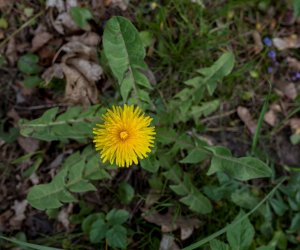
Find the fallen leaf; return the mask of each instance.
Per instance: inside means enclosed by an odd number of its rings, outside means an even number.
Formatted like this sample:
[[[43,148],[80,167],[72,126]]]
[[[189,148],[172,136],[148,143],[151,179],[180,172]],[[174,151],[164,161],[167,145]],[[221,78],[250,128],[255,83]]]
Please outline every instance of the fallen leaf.
[[[148,208],[152,206],[154,204],[160,199],[161,195],[159,191],[154,189],[150,189],[150,190],[146,197],[145,203],[145,207]]]
[[[68,232],[70,229],[70,225],[69,216],[71,213],[73,209],[73,205],[71,202],[68,206],[61,209],[57,217],[58,223],[59,221]]]
[[[6,211],[0,214],[0,228],[1,232],[9,230],[8,229],[7,224],[9,220],[9,219],[13,214],[14,213],[10,210],[6,210]]]
[[[53,38],[53,35],[47,32],[43,32],[41,33],[37,33],[32,40],[31,51],[34,52],[41,48],[42,47]]]
[[[287,97],[292,100],[294,100],[297,96],[297,90],[295,84],[291,82],[288,83],[284,82],[276,82],[276,84],[275,85],[278,93]]]
[[[295,34],[292,35],[288,37],[280,38],[273,38],[273,43],[275,47],[279,50],[283,50],[293,48],[299,48],[300,46],[300,41],[299,37]]]
[[[127,9],[129,2],[129,0],[105,0],[105,5],[107,6],[112,5],[112,7],[118,7],[123,11],[125,11]]]
[[[17,52],[15,39],[13,36],[9,41],[7,45],[6,51],[5,54],[8,60],[10,66],[14,66],[17,60]]]
[[[259,32],[258,31],[254,31],[253,30],[252,35],[254,42],[254,50],[255,54],[259,54],[263,49],[263,45],[261,37]]]
[[[160,244],[159,250],[178,250],[180,249],[176,243],[175,244],[175,240],[173,236],[172,235],[164,234],[163,234]]]
[[[66,39],[67,41],[72,42],[79,42],[85,45],[90,46],[97,46],[100,42],[101,39],[99,35],[93,32],[86,32],[82,35],[78,36],[72,36]]]
[[[300,71],[300,61],[299,61],[295,58],[291,57],[287,57],[286,60],[288,64],[289,68],[294,69],[292,70]]]
[[[248,129],[251,133],[252,134],[254,134],[257,126],[256,122],[252,117],[248,109],[244,107],[240,106],[237,109],[237,113],[240,118],[245,124]]]
[[[265,113],[264,120],[267,123],[271,126],[274,127],[277,122],[277,118],[276,113],[274,110],[270,109],[269,111]]]
[[[46,84],[46,85],[54,78],[63,79],[64,77],[64,73],[60,65],[61,64],[55,64],[50,67],[42,74],[42,78],[45,80]]]
[[[19,136],[17,139],[18,142],[22,149],[27,153],[35,152],[39,147],[39,140],[34,139],[34,138]]]
[[[56,18],[52,23],[52,25],[57,32],[63,35],[68,34],[74,33],[81,30],[81,28],[76,25],[69,13],[65,12],[59,14]],[[87,30],[91,28],[88,25],[87,24]]]
[[[62,63],[61,66],[64,72],[66,79],[65,97],[67,101],[69,101],[73,103],[81,103],[85,106],[89,105],[91,103],[96,103],[97,101],[98,95],[98,91],[95,85],[91,83],[89,83],[87,79],[79,72],[73,68],[70,67],[65,64]]]
[[[300,146],[298,145],[292,145],[288,136],[284,131],[282,134],[278,135],[275,137],[276,141],[276,150],[280,160],[280,164],[285,165],[296,167],[300,167]]]
[[[289,120],[289,122],[290,126],[294,133],[300,134],[300,118],[293,118]]]
[[[192,235],[194,229],[199,227],[201,223],[197,218],[189,218],[181,216],[177,216],[173,214],[169,208],[168,213],[164,214],[158,214],[160,213],[144,209],[144,212],[142,213],[142,217],[147,221],[155,224],[161,226],[161,231],[164,233],[175,231],[175,230],[180,229],[181,233],[181,239],[184,240],[191,236],[191,233]]]
[[[65,7],[64,2],[63,0],[47,0],[46,2],[46,6],[47,8],[51,7],[53,8],[55,7],[60,13],[64,11],[65,11]]]
[[[14,1],[8,0],[0,0],[0,8],[6,7],[7,5],[12,4],[13,4]]]
[[[102,68],[98,65],[100,64],[94,63],[94,62],[79,58],[73,58],[68,60],[68,64],[73,66],[75,68],[90,82],[96,81],[100,79],[103,72]]]
[[[19,229],[20,228],[23,221],[26,218],[25,213],[28,203],[26,200],[24,200],[20,202],[16,200],[15,199],[14,204],[11,208],[14,212],[15,216],[12,217],[9,222],[11,226],[15,229]]]

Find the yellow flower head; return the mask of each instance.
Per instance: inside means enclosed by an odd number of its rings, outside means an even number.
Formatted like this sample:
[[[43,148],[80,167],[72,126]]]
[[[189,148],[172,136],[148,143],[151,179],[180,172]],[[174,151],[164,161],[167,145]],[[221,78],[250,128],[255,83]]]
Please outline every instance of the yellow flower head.
[[[98,127],[93,129],[95,148],[100,151],[102,161],[104,162],[108,161],[112,164],[115,162],[117,166],[122,167],[126,166],[127,167],[131,166],[133,163],[138,164],[138,158],[142,159],[147,157],[147,153],[151,152],[151,147],[153,147],[155,131],[154,127],[150,125],[152,118],[144,114],[139,107],[129,106],[125,104],[123,108],[119,106],[114,106],[103,115],[104,124],[97,124]]]

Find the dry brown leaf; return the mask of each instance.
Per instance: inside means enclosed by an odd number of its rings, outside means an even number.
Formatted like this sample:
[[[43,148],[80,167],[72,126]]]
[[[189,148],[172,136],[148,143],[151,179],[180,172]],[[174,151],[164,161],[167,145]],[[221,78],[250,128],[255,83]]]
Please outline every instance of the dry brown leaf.
[[[292,132],[299,133],[300,131],[300,118],[293,118],[292,119],[291,118],[289,122],[291,129],[294,131]]]
[[[50,67],[42,74],[42,77],[45,81],[47,85],[53,78],[63,79],[64,75],[64,73],[60,65],[61,64],[55,64]]]
[[[283,50],[293,48],[299,48],[300,46],[300,38],[295,34],[292,35],[288,37],[280,38],[273,38],[273,43],[275,47],[279,50]]]
[[[13,36],[9,41],[7,45],[6,51],[5,54],[8,60],[10,66],[14,66],[17,60],[17,52],[15,39]]]
[[[89,105],[90,103],[94,103],[93,104],[97,102],[98,95],[98,91],[94,83],[89,83],[87,79],[75,69],[70,67],[63,63],[62,62],[61,66],[65,75],[66,79],[65,97],[67,101],[69,101],[73,103],[81,103],[85,106]]]
[[[34,139],[34,138],[19,136],[17,139],[18,142],[22,149],[27,153],[35,152],[39,147],[39,140]]]
[[[66,43],[68,44],[63,45],[57,53],[58,54],[62,51],[69,53],[63,57],[62,61],[64,62],[68,59],[75,56],[75,55],[78,57],[83,57],[88,58],[94,61],[95,62],[97,62],[97,51],[96,46],[88,46],[78,41],[74,41],[70,42]]]
[[[47,32],[43,32],[41,33],[37,33],[32,40],[31,51],[34,52],[42,47],[47,43],[53,38],[53,35]]]
[[[122,10],[125,11],[127,9],[129,2],[129,0],[105,0],[105,5],[107,6],[112,5],[112,7],[118,7]]]
[[[28,203],[26,200],[24,200],[20,202],[15,200],[14,203],[14,205],[10,208],[14,211],[15,215],[15,216],[10,219],[10,225],[14,228],[16,229],[21,227],[22,221],[26,218],[25,213]]]
[[[251,133],[252,134],[254,134],[257,126],[256,122],[252,117],[248,109],[244,107],[240,106],[237,109],[237,113],[240,118],[245,124],[248,129]]]
[[[270,109],[269,111],[265,113],[264,120],[267,123],[271,126],[274,127],[277,122],[277,118],[276,113],[274,110]]]
[[[291,57],[287,57],[286,60],[288,64],[289,68],[293,69],[294,70],[300,71],[300,61],[299,61],[295,58]]]
[[[290,99],[294,100],[297,96],[297,90],[295,84],[291,82],[290,83],[282,82],[277,82],[275,86],[279,92],[279,94],[283,95],[289,98]]]
[[[60,13],[64,11],[65,11],[65,5],[63,0],[47,0],[46,2],[46,6],[47,8],[51,7],[53,8],[55,7]]]
[[[160,214],[157,212],[153,212],[149,210],[145,210],[142,215],[143,218],[147,221],[155,224],[161,226],[161,231],[164,233],[175,231],[175,230],[180,229],[181,231],[181,239],[184,240],[188,238],[193,232],[194,229],[199,227],[201,223],[197,218],[188,218],[181,216],[182,217],[175,216],[169,209],[168,213],[164,214]]]
[[[73,204],[70,203],[67,207],[62,208],[59,213],[57,218],[58,222],[60,222],[67,231],[69,231],[70,227],[69,215],[70,215],[73,209]]]
[[[95,63],[94,62],[79,58],[73,58],[68,60],[68,65],[70,65],[77,69],[86,79],[90,82],[96,81],[100,79],[102,74],[103,74],[103,71],[99,64]]]
[[[13,0],[0,0],[0,8],[2,8],[10,4],[14,4],[12,3],[17,1]]]
[[[99,35],[93,32],[86,32],[82,35],[78,36],[72,36],[66,39],[67,41],[72,42],[79,42],[85,45],[90,46],[97,46],[100,42],[101,39]]]
[[[176,243],[174,237],[172,235],[164,234],[163,234],[160,244],[159,250],[178,250],[180,249]]]
[[[258,31],[254,31],[253,30],[252,35],[254,42],[254,50],[255,54],[256,54],[260,53],[263,49],[263,45],[261,37],[259,32]]]
[[[6,225],[9,219],[13,214],[13,213],[10,209],[8,210],[7,210],[4,212],[0,214],[0,230],[3,231],[7,230],[7,225]]]
[[[56,17],[56,18],[52,23],[52,25],[57,32],[63,35],[73,33],[81,30],[82,29],[78,26],[76,24],[73,20],[69,13],[64,12],[60,14]],[[88,26],[87,24],[85,30],[89,30],[90,28],[89,24]]]

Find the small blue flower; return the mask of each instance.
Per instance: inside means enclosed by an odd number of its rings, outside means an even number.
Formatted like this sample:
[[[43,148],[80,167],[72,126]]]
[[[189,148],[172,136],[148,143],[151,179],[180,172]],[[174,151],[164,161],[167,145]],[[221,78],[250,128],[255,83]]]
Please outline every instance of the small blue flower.
[[[300,79],[300,72],[296,72],[295,77],[298,79]]]
[[[297,81],[297,80],[296,76],[292,76],[291,79],[291,81]]]
[[[276,52],[273,50],[272,50],[268,52],[268,57],[273,60],[277,59],[276,58]]]
[[[273,67],[269,66],[267,69],[267,72],[270,74],[274,73],[273,72]]]
[[[266,45],[264,46],[271,47],[272,45],[272,41],[269,37],[265,37],[263,40],[263,43]]]

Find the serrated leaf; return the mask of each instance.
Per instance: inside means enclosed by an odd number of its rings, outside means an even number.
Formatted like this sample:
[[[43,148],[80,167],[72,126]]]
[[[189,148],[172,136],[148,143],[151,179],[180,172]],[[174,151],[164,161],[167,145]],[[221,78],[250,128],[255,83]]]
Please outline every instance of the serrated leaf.
[[[206,214],[211,212],[212,210],[212,206],[209,200],[200,192],[195,188],[193,188],[189,195],[180,199],[180,201],[189,207],[192,211],[202,214]]]
[[[29,191],[27,198],[28,201],[33,207],[41,210],[58,208],[63,205],[63,202],[72,202],[77,201],[65,187],[65,181],[67,174],[67,169],[64,169],[57,174],[50,183],[46,184],[42,184],[33,186]]]
[[[112,225],[122,224],[127,221],[127,220],[129,217],[129,212],[123,209],[112,209],[106,216],[107,221]]]
[[[137,30],[130,21],[123,17],[115,16],[110,19],[106,24],[103,37],[103,42],[104,52],[107,58],[110,67],[120,86],[120,90],[124,102],[127,100],[129,94],[133,88],[137,88],[137,84],[144,85],[148,85],[144,78],[142,80],[140,69],[146,68],[146,64],[144,63],[145,51],[144,47]]]
[[[228,229],[226,233],[227,239],[232,249],[248,250],[253,240],[255,233],[254,227],[253,227],[248,218],[247,218],[240,222],[240,223],[236,224]],[[242,211],[241,211],[234,221],[238,220],[243,216],[246,214]]]
[[[182,163],[187,163],[194,164],[199,163],[208,158],[209,156],[209,154],[205,151],[197,148],[193,148],[186,157],[179,162]]]
[[[66,159],[61,169],[58,173],[53,179],[50,183],[37,185],[30,189],[27,198],[28,202],[34,207],[43,210],[48,209],[57,208],[63,205],[63,203],[73,202],[77,200],[72,196],[71,192],[84,192],[88,191],[95,190],[95,187],[89,181],[88,177],[94,174],[97,175],[98,168],[89,169],[89,171],[86,170],[88,163],[92,161],[94,162],[96,161],[92,159],[98,159],[97,153],[91,150],[91,147],[87,147],[82,153],[75,153]],[[110,178],[105,176],[104,178]],[[86,176],[86,172],[88,175]]]
[[[125,249],[127,245],[127,229],[120,225],[116,225],[114,226],[106,232],[106,238],[108,245],[114,248],[120,248]]]
[[[170,128],[157,128],[156,131],[156,137],[157,141],[158,141],[163,144],[168,144],[176,141],[177,134],[175,130]]]
[[[246,157],[236,158],[232,156],[230,151],[226,148],[222,147],[205,147],[213,153],[213,157],[212,158],[210,167],[207,174],[211,175],[217,172],[223,172],[234,178],[239,180],[244,181],[256,178],[269,177],[272,175],[272,170],[263,162],[256,158],[250,157]]]
[[[97,220],[92,223],[89,234],[89,238],[91,243],[98,243],[102,241],[105,237],[108,230],[108,227],[105,222],[102,218],[98,218]]]
[[[207,87],[207,90],[211,96],[214,92],[216,88],[218,82],[220,81],[231,72],[234,66],[235,59],[234,58],[234,54],[231,52],[225,52],[211,67],[207,68],[204,68],[197,71],[204,76],[202,77],[204,77],[203,81]]]
[[[58,115],[58,108],[54,108],[47,110],[40,118],[30,121],[20,119],[19,123],[20,129],[20,133],[24,136],[28,137],[28,136],[42,140],[50,141],[57,140],[61,141],[66,142],[70,139],[76,140],[80,142],[86,141],[87,137],[92,137],[92,130],[104,110],[99,108],[99,105],[89,107],[88,111],[84,111],[79,107],[71,107],[66,111],[62,114]]]
[[[211,114],[216,111],[219,107],[220,105],[220,101],[216,99],[216,100],[211,101],[203,103],[199,106],[193,106],[191,110],[191,115],[195,118],[193,119],[198,119],[202,116],[206,116],[205,117]]]
[[[149,157],[142,160],[140,162],[141,167],[146,170],[152,173],[156,173],[158,170],[160,165],[158,160],[157,160],[155,156],[149,156]]]
[[[216,239],[212,240],[208,243],[210,243],[210,249],[213,250],[230,250],[229,246],[223,242]]]

